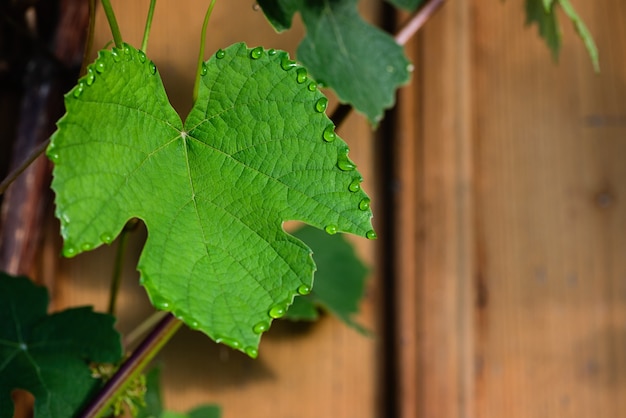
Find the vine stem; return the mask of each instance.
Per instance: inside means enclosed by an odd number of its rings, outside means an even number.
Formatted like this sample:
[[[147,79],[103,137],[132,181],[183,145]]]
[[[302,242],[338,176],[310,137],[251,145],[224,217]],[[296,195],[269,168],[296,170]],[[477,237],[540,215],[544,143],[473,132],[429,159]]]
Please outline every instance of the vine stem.
[[[149,36],[152,22],[156,3],[156,0],[151,0],[150,4],[143,37],[141,49],[144,53],[147,53],[148,41]]]
[[[206,12],[201,32],[201,36],[196,75],[193,92],[193,103],[195,103],[197,99],[198,95],[200,79],[202,70],[206,40],[206,34],[208,26],[209,19],[211,15],[214,6],[217,0],[212,0]]]
[[[101,0],[103,8],[105,12],[114,40],[115,46],[121,49],[123,42],[122,37],[113,9],[111,5],[110,0]]]
[[[129,233],[136,228],[138,221],[137,219],[132,219],[126,223],[119,236],[118,246],[116,252],[113,273],[111,281],[108,311],[109,314],[114,315],[118,295],[121,282],[121,274],[125,252],[126,246],[128,239]]]
[[[429,0],[421,6],[402,27],[394,36],[395,41],[400,45],[404,46],[443,4],[446,0]],[[336,107],[330,117],[331,121],[338,127],[343,123],[352,110],[352,106],[344,103]]]
[[[156,326],[118,370],[98,394],[83,411],[79,418],[100,418],[114,402],[117,395],[123,392],[128,385],[143,371],[148,364],[161,349],[173,336],[183,323],[175,317],[169,312]]]
[[[14,182],[18,176],[32,164],[45,150],[49,144],[50,140],[49,138],[35,147],[24,161],[10,173],[7,176],[0,184],[0,195],[4,194],[4,193],[10,185],[10,184]]]

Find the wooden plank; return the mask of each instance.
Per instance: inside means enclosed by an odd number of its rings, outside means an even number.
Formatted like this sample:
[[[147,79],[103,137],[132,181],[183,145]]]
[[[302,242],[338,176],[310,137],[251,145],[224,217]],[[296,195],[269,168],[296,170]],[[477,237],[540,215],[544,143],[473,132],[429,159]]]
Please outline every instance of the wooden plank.
[[[469,6],[464,1],[448,1],[426,25],[418,39],[407,47],[416,65],[415,87],[401,92],[401,118],[396,148],[399,184],[396,238],[396,270],[398,274],[397,302],[399,365],[399,417],[469,417],[467,406],[471,392],[471,320],[467,313],[472,299],[471,282],[473,261],[470,249],[472,239],[471,174],[471,127],[469,101]]]
[[[474,115],[476,121],[475,142],[477,241],[477,277],[486,296],[476,311],[477,325],[476,416],[484,417],[622,416],[626,408],[626,304],[624,260],[626,211],[621,198],[626,192],[623,156],[626,151],[626,91],[625,80],[624,38],[619,36],[626,21],[626,9],[621,1],[608,1],[601,6],[580,1],[577,5],[598,42],[602,57],[603,74],[595,76],[583,49],[569,25],[565,24],[565,46],[558,67],[551,63],[545,46],[535,37],[534,31],[520,29],[524,11],[514,3],[488,9],[475,2]]]

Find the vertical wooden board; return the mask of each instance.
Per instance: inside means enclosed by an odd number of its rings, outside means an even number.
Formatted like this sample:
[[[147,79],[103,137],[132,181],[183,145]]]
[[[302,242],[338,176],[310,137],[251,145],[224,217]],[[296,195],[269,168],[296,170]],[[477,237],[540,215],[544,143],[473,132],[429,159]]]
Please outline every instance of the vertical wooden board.
[[[416,41],[408,46],[416,67],[415,87],[402,91],[396,151],[397,171],[400,187],[397,196],[396,254],[398,339],[399,361],[399,415],[404,418],[415,417],[467,417],[471,391],[471,374],[472,320],[468,314],[472,297],[470,282],[473,262],[470,246],[472,242],[471,178],[471,126],[469,102],[470,95],[469,36],[469,7],[466,2],[453,0],[447,2],[426,25]]]
[[[262,341],[259,358],[253,361],[239,353],[213,343],[202,334],[184,329],[178,333],[157,360],[163,364],[164,398],[168,409],[185,411],[199,404],[218,403],[224,408],[224,418],[247,416],[262,418],[355,417],[376,417],[379,389],[378,374],[379,340],[375,337],[364,337],[328,315],[317,323],[309,326],[277,322]],[[189,110],[202,20],[207,3],[199,0],[180,2],[158,2],[151,33],[148,54],[158,67],[173,105],[183,115]],[[68,260],[59,260],[55,257],[59,252],[58,225],[55,220],[47,241],[42,273],[49,277],[53,268],[57,271],[53,292],[56,309],[87,303],[101,311],[106,309],[109,283],[116,243]],[[288,50],[293,54],[303,31],[296,18],[294,31],[278,36],[259,11],[253,11],[253,1],[240,0],[232,3],[218,1],[212,16],[207,37],[207,55],[219,48],[243,40],[251,46],[260,45]],[[141,286],[135,268],[145,237],[145,230],[141,228],[132,236],[124,269],[124,286],[119,301],[119,329],[126,334],[153,311]],[[376,194],[372,161],[372,132],[363,117],[353,115],[338,132],[351,146],[351,155],[366,179],[362,186],[373,197],[372,207],[376,210]],[[358,321],[376,333],[378,306],[375,243],[362,239],[351,239],[361,257],[372,270],[367,292]],[[140,45],[149,0],[128,2],[112,0],[125,41],[136,46]],[[112,38],[103,14],[99,12],[95,47],[101,47]],[[364,10],[373,16],[375,2],[367,1]]]
[[[626,337],[625,248],[626,207],[622,201],[626,188],[623,156],[626,152],[626,124],[624,120],[626,105],[626,62],[621,52],[625,46],[621,33],[626,19],[626,10],[620,1],[609,1],[602,5],[580,2],[576,5],[598,42],[602,58],[603,74],[594,76],[586,53],[563,16],[565,45],[557,66],[550,62],[550,54],[532,29],[522,30],[523,7],[513,2],[489,8],[474,1],[474,65],[475,171],[478,184],[475,201],[477,257],[476,284],[483,296],[476,308],[476,417],[621,416],[626,409]]]

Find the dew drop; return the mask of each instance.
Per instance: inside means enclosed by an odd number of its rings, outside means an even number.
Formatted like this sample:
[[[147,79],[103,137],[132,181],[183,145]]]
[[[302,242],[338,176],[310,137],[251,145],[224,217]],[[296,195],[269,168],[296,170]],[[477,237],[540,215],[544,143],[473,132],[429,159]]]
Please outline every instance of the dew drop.
[[[98,60],[95,64],[95,66],[96,72],[101,73],[103,73],[105,69],[105,65],[103,61],[102,60]]]
[[[296,80],[298,84],[302,84],[306,82],[308,78],[307,75],[307,70],[304,68],[298,68],[298,69],[296,73]]]
[[[366,238],[370,240],[375,240],[377,238],[377,234],[372,230],[371,230],[366,233]]]
[[[217,337],[216,340],[217,343],[221,343],[226,345],[232,348],[238,349],[241,348],[241,343],[235,339],[223,337]]]
[[[91,251],[89,250],[93,249],[93,245],[90,243],[84,243],[81,245],[81,249],[84,251]]]
[[[324,97],[321,98],[316,101],[315,105],[315,109],[318,113],[322,113],[326,110],[328,103],[328,99]]]
[[[60,159],[60,155],[56,152],[54,152],[50,149],[49,151],[48,149],[48,156],[51,161],[56,164],[57,163],[58,163]]]
[[[317,83],[313,82],[312,82],[307,86],[308,90],[313,92],[316,91],[317,87]]]
[[[78,98],[82,93],[84,89],[84,83],[82,82],[80,82],[75,88],[73,92],[73,96],[76,98]]]
[[[323,139],[327,142],[331,142],[335,140],[336,138],[336,134],[334,131],[334,127],[331,123],[323,132]]]
[[[270,317],[271,317],[275,319],[283,317],[286,313],[286,307],[283,305],[276,305],[272,307],[271,307],[268,313]]]
[[[131,52],[131,48],[129,44],[124,43],[123,48],[124,52],[128,59],[132,59]]]
[[[329,235],[333,235],[337,233],[337,226],[333,224],[329,224],[324,228],[325,232],[329,234]]]
[[[112,48],[111,53],[115,62],[119,62],[121,61],[121,57],[120,52],[116,47]]]
[[[72,257],[77,254],[77,249],[71,246],[66,246],[63,252],[65,257]]]
[[[89,68],[87,73],[85,77],[86,83],[89,87],[90,86],[94,83],[95,79],[95,73],[93,69],[91,68]]]
[[[108,233],[104,233],[100,235],[100,239],[106,244],[110,244],[113,240],[113,238],[112,234]]]
[[[356,166],[348,157],[348,150],[346,149],[341,153],[340,153],[338,157],[337,164],[338,168],[343,171],[350,171],[355,170]]]
[[[171,306],[169,302],[163,299],[154,299],[153,302],[153,304],[157,309],[162,310],[167,310]]]
[[[254,60],[260,59],[263,53],[263,47],[259,46],[250,51],[250,58]]]
[[[139,61],[142,63],[145,63],[146,59],[146,56],[144,52],[140,50],[138,52]]]
[[[258,323],[253,326],[253,332],[256,334],[260,334],[268,330],[270,325],[268,322],[264,321]]]
[[[306,295],[310,294],[311,290],[311,287],[307,285],[303,284],[298,287],[297,292],[301,295]]]
[[[249,346],[251,347],[246,347],[244,351],[249,357],[253,358],[253,359],[258,357],[258,351],[255,347]]]
[[[268,55],[272,56],[276,55],[277,51],[276,50],[272,48],[273,49],[269,49],[268,51]]]
[[[200,325],[198,321],[191,319],[189,319],[185,321],[188,327],[191,329],[195,330],[199,329]]]
[[[149,70],[152,75],[155,75],[157,70],[155,64],[151,61],[149,61]]]
[[[355,177],[352,182],[349,184],[348,189],[351,192],[356,192],[360,190],[361,188],[360,184],[362,181],[363,180],[362,177]]]
[[[284,55],[281,60],[280,64],[282,69],[286,71],[288,71],[297,66],[296,62],[292,60],[289,59],[287,55]]]
[[[219,49],[216,53],[215,55],[217,59],[223,59],[225,57],[226,53],[223,49]]]
[[[203,62],[201,66],[201,75],[203,76],[207,74],[208,70],[208,68],[205,62]]]
[[[360,201],[359,206],[358,206],[361,211],[365,211],[369,209],[371,200],[370,199],[366,197]]]

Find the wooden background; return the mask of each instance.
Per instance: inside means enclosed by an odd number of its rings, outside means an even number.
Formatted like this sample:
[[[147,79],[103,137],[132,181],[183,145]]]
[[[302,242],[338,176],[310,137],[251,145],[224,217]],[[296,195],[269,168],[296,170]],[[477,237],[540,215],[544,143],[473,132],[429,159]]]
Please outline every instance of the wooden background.
[[[309,327],[278,323],[262,341],[259,359],[253,361],[194,332],[181,330],[160,358],[166,383],[165,401],[168,408],[181,412],[201,403],[219,403],[224,409],[224,418],[305,418],[314,417],[455,418],[626,417],[626,5],[620,0],[573,2],[599,44],[602,74],[594,74],[584,48],[563,16],[564,47],[557,66],[534,28],[524,28],[523,1],[448,1],[406,49],[416,66],[412,83],[401,91],[397,111],[376,138],[362,118],[353,114],[339,132],[352,146],[352,155],[367,179],[364,188],[374,196],[375,223],[380,231],[378,244],[356,239],[358,251],[373,269],[359,320],[375,332],[375,338],[363,337],[329,316]],[[148,52],[158,66],[174,106],[183,114],[189,110],[197,47],[205,1],[159,2]],[[88,303],[105,310],[114,245],[68,260],[59,260],[58,224],[50,217],[38,277],[52,286],[55,308]],[[209,26],[208,52],[237,41],[294,51],[302,30],[276,36],[250,1],[218,2]],[[151,312],[134,268],[146,232],[141,230],[132,236],[124,273],[124,292],[120,300],[120,330],[127,333]],[[148,1],[113,1],[125,40],[139,45]],[[367,0],[360,5],[371,20],[379,20],[378,2]],[[106,43],[111,37],[100,13],[96,46]]]

